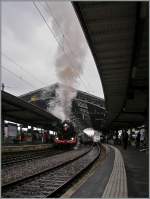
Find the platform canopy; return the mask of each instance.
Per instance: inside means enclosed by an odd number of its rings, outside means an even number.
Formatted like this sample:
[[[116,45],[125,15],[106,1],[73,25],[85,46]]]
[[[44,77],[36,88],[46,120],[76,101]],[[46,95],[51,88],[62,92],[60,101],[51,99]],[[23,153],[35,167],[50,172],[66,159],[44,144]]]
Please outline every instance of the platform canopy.
[[[108,113],[108,117],[103,127],[105,129],[109,128],[116,129],[135,127],[148,122],[148,113],[149,93],[148,95],[149,79],[148,71],[149,63],[148,47],[149,43],[148,41],[149,35],[149,9],[148,2],[103,2],[73,2],[73,5],[78,17],[86,37],[88,43],[96,63],[97,68],[101,78],[105,97],[106,107]]]
[[[1,93],[2,103],[2,119],[25,125],[31,125],[36,127],[40,127],[46,129],[52,130],[56,130],[57,123],[58,125],[60,121],[60,120],[49,113],[40,108],[29,103],[17,97],[6,92],[2,91]]]

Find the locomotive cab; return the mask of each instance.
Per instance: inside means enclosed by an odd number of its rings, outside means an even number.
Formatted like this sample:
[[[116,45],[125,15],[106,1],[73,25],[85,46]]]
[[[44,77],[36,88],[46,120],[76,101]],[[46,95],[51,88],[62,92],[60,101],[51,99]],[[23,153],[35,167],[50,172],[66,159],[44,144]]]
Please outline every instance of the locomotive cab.
[[[68,145],[72,146],[76,145],[77,141],[77,138],[75,130],[73,125],[70,121],[66,120],[61,124],[61,126],[58,131],[57,133],[57,137],[55,139],[55,144],[58,145]]]

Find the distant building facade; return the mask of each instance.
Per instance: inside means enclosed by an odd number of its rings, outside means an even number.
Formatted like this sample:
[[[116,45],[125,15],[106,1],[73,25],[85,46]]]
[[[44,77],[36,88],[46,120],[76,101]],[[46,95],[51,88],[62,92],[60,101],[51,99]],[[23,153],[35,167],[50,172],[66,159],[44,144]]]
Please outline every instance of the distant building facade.
[[[70,118],[74,125],[79,127],[80,125],[80,129],[82,129],[93,126],[93,122],[95,122],[95,115],[93,115],[98,113],[100,118],[104,116],[105,108],[105,103],[104,99],[96,97],[96,96],[77,90],[74,89],[77,93],[75,98],[72,101],[72,106]],[[52,108],[56,105],[57,101],[57,93],[59,88],[63,86],[64,88],[65,86],[64,85],[57,83],[56,84],[33,91],[20,96],[20,98],[37,106],[45,110],[50,111],[50,105]]]

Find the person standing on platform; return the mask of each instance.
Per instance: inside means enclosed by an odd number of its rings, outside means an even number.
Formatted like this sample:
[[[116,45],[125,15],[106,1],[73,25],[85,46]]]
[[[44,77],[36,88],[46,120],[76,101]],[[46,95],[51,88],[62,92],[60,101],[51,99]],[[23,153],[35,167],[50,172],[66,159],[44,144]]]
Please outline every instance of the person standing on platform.
[[[108,143],[108,136],[106,134],[105,139],[105,143]]]
[[[116,138],[116,143],[118,146],[118,132],[117,130],[115,134]]]
[[[48,132],[46,130],[44,133],[44,137],[45,143],[48,143]]]
[[[123,146],[125,150],[127,149],[128,141],[128,134],[126,130],[124,128],[123,133]]]
[[[114,133],[113,138],[113,142],[115,146],[116,143],[116,137]]]
[[[141,135],[139,131],[136,138],[136,148],[139,148],[140,146],[140,141]]]

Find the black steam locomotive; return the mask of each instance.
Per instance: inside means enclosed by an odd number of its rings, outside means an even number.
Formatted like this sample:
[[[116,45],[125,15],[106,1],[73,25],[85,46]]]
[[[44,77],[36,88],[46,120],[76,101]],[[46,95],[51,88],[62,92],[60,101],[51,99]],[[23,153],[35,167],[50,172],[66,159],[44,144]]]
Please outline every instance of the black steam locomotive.
[[[55,138],[55,141],[54,142],[56,146],[64,146],[66,145],[71,146],[75,146],[77,143],[77,135],[75,129],[73,125],[69,120],[65,120],[60,126],[57,132],[57,134]]]

